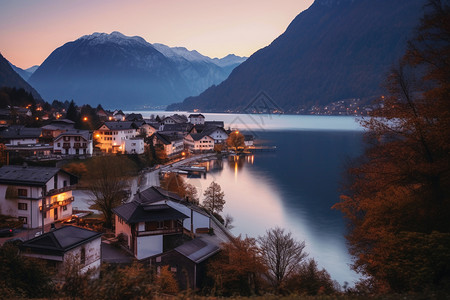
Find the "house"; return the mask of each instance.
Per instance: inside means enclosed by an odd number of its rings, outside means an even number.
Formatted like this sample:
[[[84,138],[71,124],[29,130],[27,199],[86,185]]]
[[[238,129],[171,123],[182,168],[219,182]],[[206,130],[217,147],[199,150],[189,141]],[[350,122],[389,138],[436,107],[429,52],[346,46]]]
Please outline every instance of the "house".
[[[193,126],[192,124],[188,123],[178,123],[176,124],[161,124],[158,131],[165,134],[174,134],[183,135],[183,136],[187,135]]]
[[[115,110],[113,113],[113,119],[115,119],[117,121],[125,121],[125,116],[126,116],[123,112],[122,110]]]
[[[92,136],[90,132],[86,130],[69,130],[58,135],[54,140],[53,146],[53,150],[54,154],[73,155],[77,156],[80,155],[92,155],[93,151],[93,143]]]
[[[220,251],[220,244],[222,241],[215,237],[206,235],[202,235],[175,248],[174,249],[160,255],[151,258],[151,264],[157,267],[158,273],[162,266],[169,266],[169,269],[173,274],[179,285],[180,289],[184,290],[189,288],[191,289],[202,288],[203,286],[206,275],[206,267],[209,260],[211,258]]]
[[[72,215],[72,202],[75,200],[72,194],[72,190],[77,182],[77,177],[57,168],[7,165],[0,168],[0,210],[2,214],[10,215],[18,218],[22,220],[25,228],[36,228],[52,223],[61,219],[67,218]]]
[[[130,154],[143,154],[145,149],[145,146],[144,139],[142,138],[133,137],[135,138],[126,139],[125,142],[125,153]]]
[[[187,117],[185,115],[181,115],[175,114],[174,115],[163,118],[164,119],[160,122],[163,124],[176,124],[187,123],[188,121]]]
[[[205,117],[201,114],[190,114],[188,117],[190,123],[194,125],[198,125],[199,124],[203,125],[205,122]]]
[[[124,153],[125,149],[125,140],[135,137],[137,134],[137,130],[138,128],[134,122],[112,121],[114,122],[104,122],[94,133],[94,137],[98,142],[98,147],[103,151],[110,153]]]
[[[30,145],[37,144],[42,131],[41,128],[28,128],[22,125],[12,125],[5,129],[0,132],[0,141],[7,145]]]
[[[89,270],[98,270],[101,265],[101,233],[78,227],[72,226],[64,226],[24,242],[20,247],[21,253],[23,256],[41,259],[46,261],[49,266],[56,268],[57,274],[64,274],[65,268],[67,264],[80,263],[80,273],[85,273]]]
[[[253,135],[244,135],[244,141],[245,147],[253,147],[254,145],[254,139]]]
[[[140,121],[134,121],[134,122],[138,128],[138,131],[139,135],[146,137],[148,137],[158,131],[160,124],[158,123],[147,121],[142,120]]]
[[[163,149],[168,157],[170,157],[181,153],[184,149],[184,140],[183,136],[175,134],[165,134],[158,132],[157,132],[151,136],[150,140],[154,147],[159,147]]]
[[[214,143],[217,144],[224,144],[229,136],[226,130],[222,127],[212,126],[207,126],[202,132],[203,135],[206,135],[214,139]]]
[[[138,121],[142,121],[143,119],[142,114],[138,114],[132,113],[130,114],[128,114],[125,118],[126,121],[131,121],[133,122]]]
[[[190,152],[195,153],[211,151],[214,149],[215,142],[213,138],[209,136],[202,133],[196,133],[198,134],[190,133],[192,134],[188,134],[184,139],[184,142],[186,147]]]
[[[175,194],[154,186],[136,194],[131,201],[113,209],[115,216],[115,232],[116,236],[121,235],[125,237],[126,245],[136,258],[140,260],[168,251],[174,240],[181,240],[182,232],[193,234],[200,228],[210,229],[210,218],[208,214],[195,205],[189,203]]]
[[[59,135],[64,132],[75,129],[74,128],[75,122],[72,121],[67,119],[59,119],[53,121],[49,124],[42,127],[42,137],[51,141]]]

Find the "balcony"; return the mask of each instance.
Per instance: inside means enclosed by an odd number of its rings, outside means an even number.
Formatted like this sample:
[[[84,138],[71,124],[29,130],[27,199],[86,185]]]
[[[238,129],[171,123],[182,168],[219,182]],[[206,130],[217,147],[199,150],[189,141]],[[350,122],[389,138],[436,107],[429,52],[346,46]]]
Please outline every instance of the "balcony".
[[[137,234],[138,238],[140,236],[161,235],[176,234],[184,232],[183,231],[183,227],[179,227],[177,228],[167,228],[159,229],[144,231],[138,231]]]
[[[46,195],[47,196],[51,196],[62,193],[70,191],[76,188],[76,185],[71,185],[62,188],[49,190]]]
[[[52,203],[48,204],[46,204],[45,209],[45,211],[47,211],[51,209],[67,205],[73,202],[74,200],[74,196],[70,197],[61,201],[56,201]],[[42,206],[40,206],[40,211],[42,211]]]

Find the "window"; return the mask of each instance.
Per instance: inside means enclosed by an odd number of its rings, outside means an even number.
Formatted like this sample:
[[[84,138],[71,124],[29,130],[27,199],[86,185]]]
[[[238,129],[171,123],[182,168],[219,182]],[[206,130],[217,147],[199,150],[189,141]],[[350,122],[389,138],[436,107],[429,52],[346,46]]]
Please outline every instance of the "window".
[[[63,211],[67,211],[68,207],[67,209],[67,205],[64,205],[62,208]]]
[[[23,224],[28,224],[27,219],[27,217],[23,217],[19,216],[18,219],[18,220],[23,222]]]
[[[61,143],[57,143],[57,147],[61,147]]]
[[[75,136],[75,141],[80,141],[80,136]]]
[[[27,203],[18,203],[18,209],[21,210],[27,210]]]
[[[20,189],[19,187],[18,192],[18,196],[21,197],[27,197],[27,189]]]

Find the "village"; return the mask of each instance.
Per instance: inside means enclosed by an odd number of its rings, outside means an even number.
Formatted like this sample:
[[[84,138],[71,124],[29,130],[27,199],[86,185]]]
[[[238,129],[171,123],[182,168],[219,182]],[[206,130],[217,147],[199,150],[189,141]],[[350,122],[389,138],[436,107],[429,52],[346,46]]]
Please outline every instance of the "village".
[[[142,156],[154,155],[154,162],[140,171],[150,170],[160,175],[166,175],[173,172],[182,174],[207,172],[201,168],[191,165],[198,159],[233,154],[250,150],[254,148],[252,135],[244,135],[236,128],[224,128],[224,121],[208,120],[201,114],[158,116],[144,119],[141,114],[132,113],[126,114],[119,110],[111,112],[101,109],[95,110],[100,124],[94,130],[82,129],[64,115],[64,111],[55,113],[39,127],[29,127],[18,122],[20,115],[28,119],[32,116],[27,108],[16,108],[0,110],[0,136],[2,164],[0,171],[0,244],[11,243],[18,245],[21,255],[41,260],[54,268],[57,280],[61,280],[61,275],[74,258],[82,273],[98,275],[103,263],[131,265],[135,260],[152,267],[158,274],[163,266],[168,266],[181,289],[192,289],[201,288],[205,277],[205,267],[209,259],[219,252],[222,244],[232,241],[233,236],[223,223],[220,216],[189,198],[155,185],[142,190],[138,189],[134,195],[127,195],[130,200],[112,208],[113,221],[112,226],[103,227],[100,219],[94,224],[83,221],[92,212],[76,210],[74,191],[81,188],[78,176],[63,166],[68,162],[84,161],[92,157],[102,157],[106,164],[115,157],[127,155]],[[77,111],[82,124],[90,121],[88,116],[84,116]]]

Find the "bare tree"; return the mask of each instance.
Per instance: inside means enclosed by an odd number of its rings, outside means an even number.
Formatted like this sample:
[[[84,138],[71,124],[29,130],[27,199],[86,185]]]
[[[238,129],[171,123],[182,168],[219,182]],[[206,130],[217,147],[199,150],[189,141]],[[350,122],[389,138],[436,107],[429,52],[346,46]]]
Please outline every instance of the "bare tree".
[[[298,242],[292,237],[291,232],[285,233],[285,230],[277,227],[266,231],[266,235],[258,237],[258,241],[261,253],[268,270],[268,276],[275,288],[280,291],[285,281],[300,265],[307,256],[308,254],[303,251],[305,247],[305,242]]]
[[[129,181],[128,170],[130,170],[130,165],[125,159],[108,157],[100,157],[95,159],[88,175],[87,188],[92,196],[90,203],[92,208],[96,209],[102,212],[105,220],[105,227],[110,228],[112,227],[113,214],[112,209],[120,205],[125,198],[130,185]]]
[[[222,211],[225,203],[224,196],[224,192],[221,191],[221,186],[214,181],[210,183],[210,185],[205,191],[203,195],[205,196],[203,203],[204,207],[213,213],[218,213]]]

